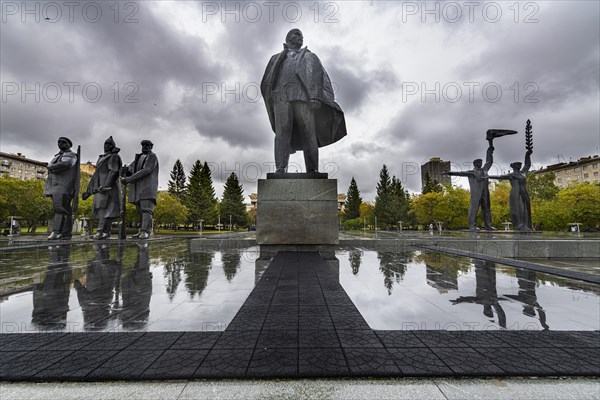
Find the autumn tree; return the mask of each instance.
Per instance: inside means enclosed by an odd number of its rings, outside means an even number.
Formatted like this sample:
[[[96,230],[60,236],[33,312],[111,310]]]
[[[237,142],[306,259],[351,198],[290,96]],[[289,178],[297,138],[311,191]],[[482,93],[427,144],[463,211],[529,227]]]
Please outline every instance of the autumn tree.
[[[169,224],[170,225],[178,225],[186,222],[189,214],[187,207],[173,194],[166,192],[159,192],[157,195],[157,203],[154,211],[153,220],[155,228]]]

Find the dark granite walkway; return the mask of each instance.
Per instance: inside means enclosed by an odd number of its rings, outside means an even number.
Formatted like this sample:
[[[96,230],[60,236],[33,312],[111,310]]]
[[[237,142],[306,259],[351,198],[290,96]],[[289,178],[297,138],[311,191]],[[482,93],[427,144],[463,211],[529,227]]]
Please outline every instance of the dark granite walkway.
[[[424,376],[600,376],[600,332],[528,331],[372,331],[339,283],[338,274],[316,253],[278,253],[247,300],[224,332],[79,333],[0,334],[0,380],[115,380],[217,378]]]

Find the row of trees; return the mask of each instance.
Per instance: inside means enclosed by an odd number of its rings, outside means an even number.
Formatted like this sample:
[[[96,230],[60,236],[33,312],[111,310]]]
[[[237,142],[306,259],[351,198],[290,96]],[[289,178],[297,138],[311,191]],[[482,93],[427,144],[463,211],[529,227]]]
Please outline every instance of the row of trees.
[[[248,218],[244,203],[243,188],[234,172],[226,180],[222,200],[219,201],[216,196],[208,164],[196,161],[191,169],[189,179],[185,174],[182,163],[178,159],[172,170],[167,192],[159,192],[154,213],[155,230],[162,226],[192,225],[197,226],[202,218],[204,226],[216,226],[220,214],[225,226],[231,221],[234,226],[243,227],[248,226]],[[38,180],[23,180],[7,177],[0,177],[0,222],[5,222],[12,216],[19,216],[21,225],[27,227],[30,232],[35,230],[37,226],[44,226],[53,215],[52,201],[43,195],[44,181]],[[91,218],[93,202],[93,196],[85,200],[79,200],[79,206],[74,218]],[[139,217],[133,204],[127,203],[126,216],[128,222],[139,222]],[[82,174],[80,186],[84,191],[89,182],[89,176]]]
[[[390,179],[387,166],[383,165],[377,186],[377,195],[374,204],[363,202],[356,181],[352,178],[348,191],[344,212],[341,216],[345,229],[362,229],[366,226],[373,229],[376,221],[378,229],[388,230],[397,229],[401,220],[404,227],[417,227],[442,222],[445,229],[468,229],[469,190],[450,185],[442,185],[435,180],[427,178],[421,194],[411,196],[402,186],[401,182],[394,176]],[[600,185],[585,183],[560,189],[554,184],[555,175],[550,173],[541,175],[528,174],[528,189],[531,197],[532,213],[532,221],[536,230],[561,231],[566,229],[569,223],[581,223],[584,230],[600,230]],[[491,208],[493,225],[501,229],[505,221],[510,222],[509,202],[510,184],[502,181],[491,192]]]
[[[248,226],[249,220],[244,202],[243,188],[236,174],[232,173],[225,182],[223,196],[220,202],[217,198],[213,185],[210,169],[207,162],[202,163],[198,159],[193,165],[187,178],[181,161],[177,160],[173,166],[168,184],[168,193],[188,209],[186,224],[198,225],[202,219],[204,226],[213,226],[217,224],[220,216],[224,222],[228,224],[231,215],[231,223],[236,226],[243,227]]]

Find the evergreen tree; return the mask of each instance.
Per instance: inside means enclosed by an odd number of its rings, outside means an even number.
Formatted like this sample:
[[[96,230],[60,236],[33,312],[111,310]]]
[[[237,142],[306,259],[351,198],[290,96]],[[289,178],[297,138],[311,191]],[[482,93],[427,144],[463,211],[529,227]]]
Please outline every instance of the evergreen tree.
[[[352,177],[351,182],[349,187],[345,204],[344,215],[344,221],[361,217],[360,216],[360,204],[362,203],[362,199],[354,177]]]
[[[384,164],[382,169],[380,172],[380,178],[377,184],[377,193],[375,201],[375,215],[377,218],[377,223],[378,227],[382,227],[387,230],[391,224],[390,212],[391,204],[391,184],[392,182],[386,165]]]
[[[227,180],[224,187],[223,197],[220,206],[221,218],[226,226],[229,222],[229,216],[231,215],[232,224],[239,226],[246,226],[247,224],[246,207],[244,201],[243,188],[238,179],[235,173],[232,173]]]
[[[204,219],[206,224],[206,219],[202,214],[202,200],[203,198],[201,182],[202,164],[198,159],[193,165],[189,176],[184,203],[189,211],[188,221],[193,224],[198,223],[199,219]]]
[[[443,186],[435,179],[432,180],[428,172],[426,172],[425,175],[425,182],[422,188],[422,194],[426,194],[431,192],[442,193],[443,193]]]
[[[207,162],[205,162],[202,167],[201,172],[201,183],[203,199],[203,211],[204,215],[206,215],[205,222],[216,224],[217,220],[217,212],[218,200],[214,188],[210,169]]]
[[[183,166],[180,160],[177,159],[170,174],[170,179],[168,183],[168,192],[182,201],[186,188],[186,178]]]
[[[394,225],[398,224],[398,221],[403,221],[405,224],[409,222],[409,196],[408,191],[404,189],[400,180],[393,175],[390,187],[390,212],[389,216],[391,220],[391,224]]]

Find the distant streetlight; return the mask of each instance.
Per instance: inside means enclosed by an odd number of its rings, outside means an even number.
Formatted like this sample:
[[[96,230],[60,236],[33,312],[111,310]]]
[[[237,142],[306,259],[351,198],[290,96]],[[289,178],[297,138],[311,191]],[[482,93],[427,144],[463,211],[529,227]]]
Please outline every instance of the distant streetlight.
[[[375,225],[375,236],[377,239],[377,218],[375,215],[374,219]]]
[[[232,216],[231,214],[229,215],[230,225],[229,223],[230,227],[229,231],[231,232],[232,230]]]
[[[220,217],[221,217],[219,212],[218,217],[218,225],[217,225],[219,233],[220,233],[221,227]]]
[[[402,225],[403,221],[398,221],[399,231],[401,233],[402,233],[402,229],[403,229]]]
[[[203,224],[204,220],[202,219],[199,220],[200,226],[200,236],[202,236],[203,232]]]

